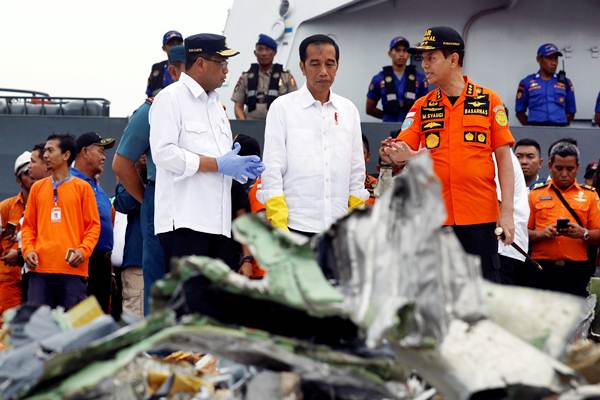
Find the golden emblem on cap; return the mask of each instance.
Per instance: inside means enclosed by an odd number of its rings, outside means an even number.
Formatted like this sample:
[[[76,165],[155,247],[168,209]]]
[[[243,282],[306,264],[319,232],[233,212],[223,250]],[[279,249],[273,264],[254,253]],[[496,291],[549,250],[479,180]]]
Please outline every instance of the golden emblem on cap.
[[[388,83],[392,81],[392,78],[390,76],[386,76],[388,77],[385,77],[385,81],[388,82]]]
[[[485,143],[486,141],[486,135],[483,133],[479,133],[477,138],[480,143]]]
[[[474,137],[473,133],[469,132],[468,131],[465,135],[465,137],[466,141],[470,141],[469,142],[473,141]]]

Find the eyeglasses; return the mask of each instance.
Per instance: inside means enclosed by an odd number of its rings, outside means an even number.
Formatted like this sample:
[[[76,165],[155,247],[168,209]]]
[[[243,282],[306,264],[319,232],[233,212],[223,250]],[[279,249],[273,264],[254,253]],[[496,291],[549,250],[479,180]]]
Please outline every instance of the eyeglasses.
[[[220,59],[209,57],[201,57],[204,59],[218,64],[223,68],[227,67],[228,65],[228,60],[226,59]]]

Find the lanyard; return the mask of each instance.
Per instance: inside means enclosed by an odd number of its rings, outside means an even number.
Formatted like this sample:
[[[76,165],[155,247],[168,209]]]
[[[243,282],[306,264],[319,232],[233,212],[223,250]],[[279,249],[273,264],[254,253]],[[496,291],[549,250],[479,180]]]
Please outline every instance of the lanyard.
[[[52,181],[53,189],[54,202],[55,206],[57,206],[58,198],[58,192],[57,190],[60,185],[66,182],[70,179],[70,176],[68,176],[63,179],[58,181],[55,181],[53,177],[51,177]]]

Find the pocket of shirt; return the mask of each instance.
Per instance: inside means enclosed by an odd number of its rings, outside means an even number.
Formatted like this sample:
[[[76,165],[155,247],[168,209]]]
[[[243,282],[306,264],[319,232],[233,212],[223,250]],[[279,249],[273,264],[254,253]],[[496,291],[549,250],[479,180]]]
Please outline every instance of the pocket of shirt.
[[[554,96],[554,102],[560,107],[565,107],[567,94],[565,89],[556,89],[555,87]]]
[[[571,206],[576,212],[579,215],[582,220],[582,222],[585,222],[590,206],[589,202],[586,200],[585,202],[575,201],[573,201],[569,203]]]
[[[184,122],[184,131],[189,133],[198,135],[201,134],[208,132],[208,128],[206,124],[200,121],[188,121]]]
[[[467,146],[485,148],[489,148],[491,145],[490,121],[488,117],[476,115],[467,115],[463,117],[463,143]]]
[[[534,205],[535,210],[538,211],[547,210],[551,209],[555,206],[554,202],[546,200],[542,201],[537,200],[539,201]]]
[[[532,90],[529,90],[529,107],[540,107],[544,105],[546,101],[545,91],[540,88]]]
[[[291,153],[299,157],[305,157],[318,158],[317,148],[320,147],[322,139],[315,134],[311,129],[290,129],[286,138],[286,145],[288,152],[288,158]],[[320,143],[316,143],[317,140]]]
[[[180,140],[180,145],[187,150],[188,150],[197,154],[206,154],[208,153],[211,141],[206,140],[208,132],[209,132],[208,127],[204,122],[198,121],[185,121],[183,125],[183,131]]]

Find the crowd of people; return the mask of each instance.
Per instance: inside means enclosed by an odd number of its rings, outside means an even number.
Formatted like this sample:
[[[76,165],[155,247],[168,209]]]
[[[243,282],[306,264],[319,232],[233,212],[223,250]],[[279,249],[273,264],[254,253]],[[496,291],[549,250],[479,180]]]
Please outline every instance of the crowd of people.
[[[264,213],[271,226],[311,238],[355,208],[375,204],[378,184],[409,167],[411,158],[428,151],[441,184],[447,218],[443,225],[451,227],[466,252],[480,257],[483,277],[495,282],[528,286],[585,296],[587,283],[597,267],[600,241],[600,174],[597,161],[587,165],[584,184],[575,180],[582,161],[576,141],[565,137],[547,148],[549,177],[541,177],[542,149],[534,139],[513,140],[504,103],[495,92],[476,83],[462,73],[465,46],[460,34],[450,27],[427,28],[422,41],[413,48],[404,37],[395,37],[388,46],[392,64],[373,77],[367,96],[366,112],[385,121],[402,121],[402,130],[377,145],[379,178],[367,175],[365,165],[372,155],[368,138],[362,134],[357,106],[331,89],[340,65],[340,48],[329,35],[310,35],[299,44],[300,69],[306,81],[299,89],[291,73],[273,62],[278,42],[261,33],[255,47],[257,62],[241,75],[232,97],[237,119],[266,119],[264,153],[255,139],[233,131],[216,91],[226,79],[228,59],[237,55],[219,34],[198,34],[184,38],[177,31],[168,31],[162,41],[169,60],[154,65],[147,85],[147,100],[133,113],[116,149],[111,165],[119,181],[112,199],[101,186],[107,151],[117,142],[92,131],[80,135],[54,134],[17,158],[13,169],[20,193],[1,202],[0,312],[25,302],[69,309],[92,294],[105,312],[118,316],[122,311],[142,317],[149,312],[151,287],[170,270],[170,259],[195,254],[221,259],[232,269],[251,279],[262,279],[269,274],[253,257],[250,250],[231,239],[231,221],[246,213]],[[572,85],[551,71],[552,61],[561,54],[554,45],[543,45],[538,52],[540,72],[521,81],[517,96],[517,116],[522,123],[565,125],[575,114]],[[543,121],[538,108],[542,91],[546,100],[555,100]],[[423,74],[407,63],[409,53],[422,59]],[[561,108],[565,119],[555,118]]]

